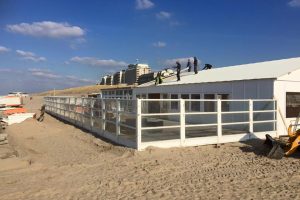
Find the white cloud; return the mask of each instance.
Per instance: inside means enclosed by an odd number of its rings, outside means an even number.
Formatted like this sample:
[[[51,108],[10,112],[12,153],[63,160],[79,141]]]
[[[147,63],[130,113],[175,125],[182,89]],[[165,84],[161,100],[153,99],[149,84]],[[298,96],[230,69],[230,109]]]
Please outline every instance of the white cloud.
[[[171,17],[171,13],[164,11],[162,11],[156,14],[157,19],[164,20],[172,18]]]
[[[129,65],[126,62],[122,61],[116,61],[111,59],[107,60],[102,60],[97,58],[91,57],[79,57],[77,56],[72,58],[71,57],[70,61],[81,64],[94,66],[103,67],[123,67]]]
[[[300,7],[300,0],[291,0],[288,4],[289,6],[294,7]]]
[[[34,53],[30,52],[28,52],[20,50],[16,50],[17,54],[24,57],[33,57],[36,55]]]
[[[51,79],[64,80],[68,80],[68,82],[77,83],[94,83],[97,81],[93,80],[81,78],[79,78],[77,77],[72,75],[68,75],[64,76],[65,75],[59,75],[52,72],[51,70],[47,69],[34,68],[30,68],[26,70],[32,75],[36,77]]]
[[[193,64],[194,58],[192,57],[187,57],[185,58],[180,58],[168,59],[163,63],[166,65],[168,66],[166,67],[170,66],[174,66],[176,65],[176,61],[179,61],[180,63],[183,67],[186,66],[188,59],[190,59],[190,60]],[[199,61],[198,59],[198,66],[201,62],[200,59]]]
[[[46,61],[46,58],[44,57],[40,57],[33,53],[28,51],[16,50],[16,53],[24,59],[26,60],[30,60],[35,62]]]
[[[0,46],[0,53],[3,53],[11,51],[10,50],[10,49],[3,46]]]
[[[27,23],[23,23],[12,25],[7,25],[6,28],[9,31],[15,33],[20,33],[20,34],[33,36],[40,37],[61,38],[66,37],[82,37],[85,33],[85,31],[81,28],[77,26],[72,26],[67,23],[60,23],[49,21],[43,21],[41,22],[35,22],[31,24]]]
[[[52,73],[50,70],[46,69],[33,68],[29,68],[28,70],[31,74],[32,75],[38,77],[51,79],[55,79],[62,78],[62,76]]]
[[[45,69],[35,68],[29,68],[28,71],[31,72],[51,72],[49,69]]]
[[[40,72],[33,72],[32,75],[44,78],[54,79],[61,78],[61,76],[55,74],[43,72],[42,71]]]
[[[154,7],[154,3],[149,0],[136,0],[136,9],[141,10],[149,9],[153,7]]]
[[[154,43],[153,42],[153,46],[159,48],[161,48],[166,47],[166,43],[164,42],[159,41]]]
[[[3,80],[1,84],[0,90],[0,94],[5,94],[9,92],[17,90],[31,93],[36,92],[48,91],[48,90],[68,88],[94,84],[96,83],[96,80],[91,80],[83,78],[79,78],[74,76],[69,76],[53,72],[48,69],[42,68],[31,68],[24,70],[17,70],[17,68],[0,66],[0,72],[6,72],[4,73],[0,73],[0,80]]]

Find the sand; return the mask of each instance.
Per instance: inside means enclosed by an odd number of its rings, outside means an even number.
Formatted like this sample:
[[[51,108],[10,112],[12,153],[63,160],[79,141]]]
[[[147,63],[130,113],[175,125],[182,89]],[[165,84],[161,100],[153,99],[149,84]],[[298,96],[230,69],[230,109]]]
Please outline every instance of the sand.
[[[222,145],[218,149],[213,145],[185,148],[172,148],[168,149],[150,148],[141,152],[109,143],[73,126],[62,122],[46,114],[44,123],[30,119],[20,124],[11,125],[6,131],[9,144],[0,146],[0,200],[29,199],[115,199],[300,199],[299,188],[300,184],[300,171],[299,152],[292,157],[275,160],[268,159],[265,155],[268,149],[263,145],[263,141],[255,140],[245,143],[231,143]],[[26,106],[31,111],[37,112],[42,102],[41,97],[35,97]]]

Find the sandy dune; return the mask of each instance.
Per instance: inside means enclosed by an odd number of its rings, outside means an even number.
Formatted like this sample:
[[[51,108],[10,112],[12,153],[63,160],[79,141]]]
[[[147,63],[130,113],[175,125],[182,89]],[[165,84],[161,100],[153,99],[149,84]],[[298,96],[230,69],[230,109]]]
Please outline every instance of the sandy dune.
[[[265,157],[267,149],[260,141],[253,141],[246,143],[232,143],[223,145],[217,149],[213,145],[187,148],[158,149],[154,147],[142,152],[111,144],[95,137],[73,126],[62,122],[46,114],[45,122],[37,122],[32,119],[19,124],[12,125],[6,131],[9,136],[9,145],[0,145],[0,199],[4,200],[23,199],[159,199],[300,199],[300,195],[298,192],[300,180],[300,156],[299,151],[295,156],[278,160],[271,160]],[[42,101],[41,97],[34,97],[33,101],[27,102],[27,108],[37,113]]]

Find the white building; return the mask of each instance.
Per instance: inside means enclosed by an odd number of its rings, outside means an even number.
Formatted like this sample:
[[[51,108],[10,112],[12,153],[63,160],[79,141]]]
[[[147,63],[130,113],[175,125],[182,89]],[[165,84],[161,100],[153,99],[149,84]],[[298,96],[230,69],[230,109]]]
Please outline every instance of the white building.
[[[183,72],[180,81],[176,81],[176,76],[164,79],[162,84],[156,85],[152,82],[141,85],[133,89],[133,98],[164,99],[224,99],[277,99],[277,107],[279,111],[277,115],[277,131],[279,135],[287,134],[286,128],[283,121],[288,124],[297,116],[300,109],[300,57],[280,60],[272,61],[241,65],[218,68],[201,71],[197,74],[190,72]],[[203,105],[201,109],[213,109],[211,104]],[[190,109],[198,109],[199,106],[190,104]]]

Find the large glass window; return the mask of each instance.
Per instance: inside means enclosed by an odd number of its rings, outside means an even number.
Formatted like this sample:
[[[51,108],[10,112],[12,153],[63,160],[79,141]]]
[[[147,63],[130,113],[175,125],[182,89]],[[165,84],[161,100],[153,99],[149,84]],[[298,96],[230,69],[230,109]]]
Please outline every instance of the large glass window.
[[[117,90],[116,93],[118,95],[122,95],[122,90]]]
[[[300,93],[291,92],[287,92],[286,95],[286,118],[292,118],[297,117],[299,112],[300,112]]]
[[[189,111],[189,107],[190,103],[189,101],[185,101],[185,110],[186,112]],[[181,98],[184,99],[189,99],[189,94],[181,94]]]
[[[200,111],[200,101],[192,101],[191,104],[191,110],[194,111]],[[200,94],[191,94],[191,99],[200,99],[200,97],[201,99]]]
[[[221,108],[222,106],[222,111],[229,111],[229,102],[227,101],[222,101],[222,105]],[[229,94],[218,94],[217,96],[217,100],[218,99],[224,100],[229,99]]]
[[[171,109],[174,110],[178,110],[178,101],[172,101],[171,104]],[[178,95],[176,94],[171,94],[171,99],[178,99]]]
[[[168,101],[162,101],[161,106],[161,110],[167,112],[165,111],[169,110],[170,102]],[[161,94],[162,99],[168,99],[168,94]]]
[[[215,106],[216,102],[214,101],[205,101],[204,104],[204,112],[215,112],[216,110],[215,111]],[[204,94],[204,99],[215,99],[215,95],[213,94]]]

